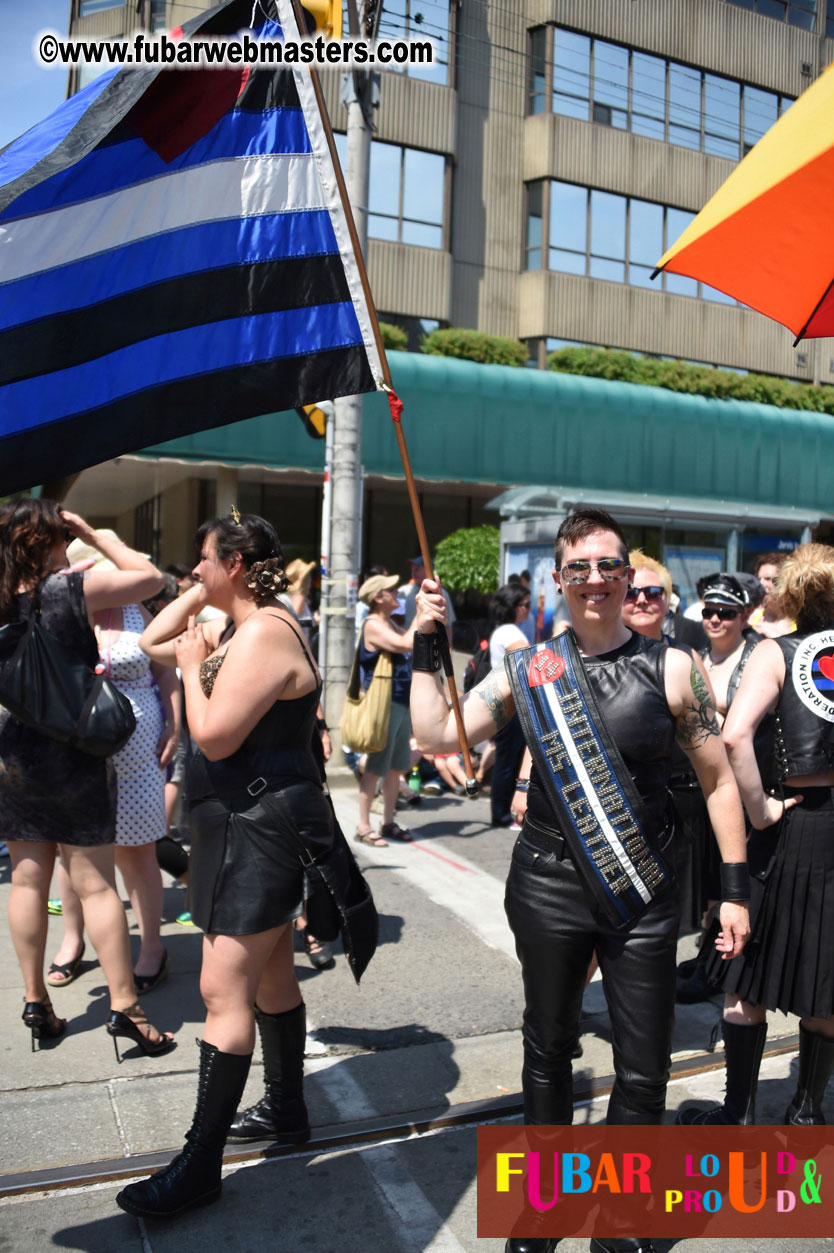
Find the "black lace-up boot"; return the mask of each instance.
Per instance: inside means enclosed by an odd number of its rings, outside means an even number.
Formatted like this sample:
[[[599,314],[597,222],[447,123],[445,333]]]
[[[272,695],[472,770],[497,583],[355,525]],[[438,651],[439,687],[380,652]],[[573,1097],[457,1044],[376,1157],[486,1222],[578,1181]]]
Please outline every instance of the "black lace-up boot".
[[[262,1045],[266,1094],[257,1104],[242,1111],[233,1121],[229,1133],[230,1141],[271,1139],[280,1144],[297,1144],[306,1142],[310,1137],[309,1119],[303,1095],[303,1070],[306,1035],[306,1006],[302,1002],[292,1010],[277,1014],[265,1014],[256,1007],[255,1014]]]
[[[167,1167],[140,1182],[129,1185],[116,1196],[117,1204],[128,1213],[140,1217],[172,1217],[192,1207],[211,1203],[220,1197],[223,1150],[229,1128],[244,1090],[252,1056],[222,1053],[215,1046],[200,1041],[201,1059],[195,1116],[183,1150]]]

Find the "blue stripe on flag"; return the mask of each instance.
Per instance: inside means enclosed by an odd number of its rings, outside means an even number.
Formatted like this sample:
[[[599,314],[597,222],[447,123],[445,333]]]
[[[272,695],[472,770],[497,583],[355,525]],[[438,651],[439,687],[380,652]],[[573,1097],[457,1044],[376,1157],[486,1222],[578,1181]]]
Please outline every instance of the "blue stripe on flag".
[[[169,382],[244,365],[362,344],[362,337],[352,302],[342,302],[212,323],[143,341],[73,368],[8,385],[0,390],[1,436],[34,429],[147,389],[151,406],[153,388]]]
[[[261,112],[250,112],[239,109],[231,110],[204,136],[168,164],[138,136],[94,149],[69,169],[61,171],[18,197],[0,218],[4,223],[61,206],[108,194],[158,176],[197,166],[209,161],[233,157],[274,153],[310,153],[311,147],[301,108],[280,108]]]
[[[2,153],[2,185],[12,182],[55,150],[118,71],[115,67],[90,83],[66,101],[44,120],[36,124],[8,146]]]
[[[234,265],[291,257],[336,254],[337,246],[328,211],[314,210],[203,223],[131,243],[124,247],[0,286],[0,331],[47,316],[85,307],[119,294],[183,275]]]

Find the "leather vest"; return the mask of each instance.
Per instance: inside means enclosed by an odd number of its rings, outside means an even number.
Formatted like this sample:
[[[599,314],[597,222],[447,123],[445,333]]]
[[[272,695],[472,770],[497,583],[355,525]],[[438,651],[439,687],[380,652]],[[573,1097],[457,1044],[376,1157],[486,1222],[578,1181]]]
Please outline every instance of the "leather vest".
[[[675,732],[675,720],[668,706],[665,689],[665,645],[635,633],[625,645],[609,653],[583,659],[589,682],[600,705],[612,736],[647,810],[650,821],[647,834],[661,835],[666,825],[667,807],[667,786]],[[531,819],[546,830],[557,830],[554,814],[534,766],[531,773],[527,812]]]
[[[766,790],[772,787],[779,779],[774,766],[775,720],[772,715],[766,714],[757,728],[754,738],[754,750],[763,786]],[[754,630],[750,629],[744,633],[744,646],[741,656],[730,677],[727,689],[727,714],[739,689],[743,672],[755,647],[764,637]],[[710,655],[708,646],[701,651],[701,657],[705,659]]]
[[[774,752],[779,781],[799,776],[834,771],[834,722],[817,715],[803,701],[794,684],[792,674],[794,658],[799,648],[812,633],[776,637],[775,642],[783,652],[786,670],[785,680],[775,711],[776,730]]]

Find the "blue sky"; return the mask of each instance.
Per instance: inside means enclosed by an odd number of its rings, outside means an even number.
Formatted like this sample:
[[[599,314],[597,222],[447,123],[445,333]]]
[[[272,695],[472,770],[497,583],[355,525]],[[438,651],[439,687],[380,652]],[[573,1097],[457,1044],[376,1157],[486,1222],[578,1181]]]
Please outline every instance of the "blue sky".
[[[47,28],[66,33],[69,22],[70,0],[0,0],[0,116],[0,149],[55,109],[66,96],[67,72],[65,68],[45,69],[33,58],[32,47],[35,35],[41,30]]]

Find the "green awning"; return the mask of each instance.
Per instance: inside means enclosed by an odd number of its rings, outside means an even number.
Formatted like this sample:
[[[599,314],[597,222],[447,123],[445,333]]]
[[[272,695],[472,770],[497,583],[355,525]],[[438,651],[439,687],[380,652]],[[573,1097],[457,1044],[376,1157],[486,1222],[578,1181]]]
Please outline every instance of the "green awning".
[[[405,405],[403,424],[414,472],[418,479],[503,486],[553,484],[575,489],[750,502],[830,513],[832,497],[827,471],[834,465],[834,422],[829,416],[750,403],[674,393],[659,388],[528,369],[481,365],[447,358],[392,352],[389,357],[393,382]],[[147,456],[313,470],[323,469],[324,443],[310,439],[295,413],[280,413],[247,420],[142,450]],[[367,474],[403,477],[386,398],[378,394],[365,398],[362,459]]]

